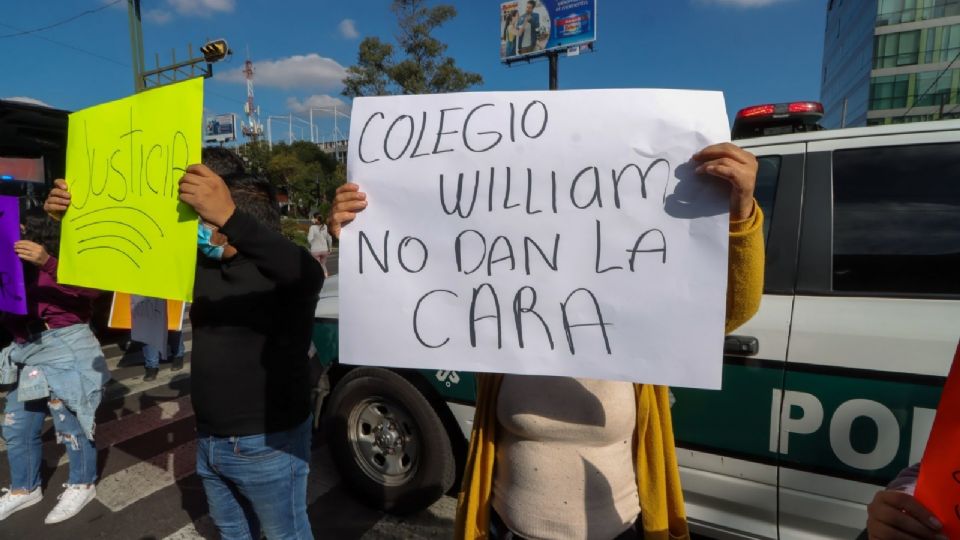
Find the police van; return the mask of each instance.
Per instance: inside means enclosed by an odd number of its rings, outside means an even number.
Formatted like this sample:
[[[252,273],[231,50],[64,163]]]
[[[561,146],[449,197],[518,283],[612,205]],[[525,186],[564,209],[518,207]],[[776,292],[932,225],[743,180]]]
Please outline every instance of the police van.
[[[688,516],[694,531],[716,538],[852,539],[863,532],[867,503],[898,471],[921,458],[948,369],[960,339],[960,120],[820,131],[810,120],[817,107],[766,106],[738,133],[749,137],[735,141],[759,157],[756,196],[765,214],[766,263],[765,292],[759,313],[726,341],[722,391],[673,388],[673,420]],[[399,512],[419,510],[456,487],[472,416],[475,381],[471,373],[355,368],[336,356],[336,279],[331,279],[320,300],[314,340],[326,369],[324,380],[333,390],[322,411],[333,432],[329,440],[344,480],[372,506]],[[803,114],[802,129],[782,129],[784,114]],[[758,116],[777,114],[779,126],[771,136]]]

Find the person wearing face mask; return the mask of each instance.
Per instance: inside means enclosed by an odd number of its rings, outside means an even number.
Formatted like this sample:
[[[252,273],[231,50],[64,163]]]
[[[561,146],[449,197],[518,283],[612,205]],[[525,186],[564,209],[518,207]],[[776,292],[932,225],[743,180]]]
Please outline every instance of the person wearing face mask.
[[[306,492],[311,432],[308,354],[315,305],[324,279],[322,267],[309,253],[280,234],[280,215],[274,192],[267,181],[238,170],[227,175],[226,180],[205,165],[191,165],[179,183],[179,199],[194,208],[199,215],[197,268],[190,316],[193,332],[191,367],[191,397],[197,423],[197,474],[202,479],[211,515],[224,539],[260,539],[262,534],[271,539],[307,539],[313,537],[306,512]],[[52,215],[62,215],[69,206],[70,197],[66,183],[59,179],[43,207]]]

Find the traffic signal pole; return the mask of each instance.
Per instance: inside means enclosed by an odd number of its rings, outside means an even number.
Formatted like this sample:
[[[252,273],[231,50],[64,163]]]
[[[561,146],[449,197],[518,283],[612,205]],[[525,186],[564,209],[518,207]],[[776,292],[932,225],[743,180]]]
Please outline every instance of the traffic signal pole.
[[[132,64],[134,79],[134,88],[136,94],[144,90],[144,80],[143,76],[144,66],[144,59],[140,0],[128,0],[128,12],[132,59]]]
[[[157,66],[149,71],[145,67],[140,0],[127,0],[133,71],[135,93],[198,76],[209,78],[213,73],[213,64],[232,53],[224,39],[211,40],[201,47],[201,56],[194,57],[192,45],[188,47],[188,59],[178,62],[174,51],[169,65],[161,66],[157,56]]]

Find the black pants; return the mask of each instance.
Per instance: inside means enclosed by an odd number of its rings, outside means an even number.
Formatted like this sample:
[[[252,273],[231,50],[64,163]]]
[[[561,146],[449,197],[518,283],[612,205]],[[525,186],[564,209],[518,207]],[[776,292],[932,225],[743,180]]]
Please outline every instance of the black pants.
[[[496,511],[491,508],[491,515],[489,531],[489,540],[527,540],[511,531],[510,531]],[[643,534],[639,516],[632,526],[612,540],[643,540]]]

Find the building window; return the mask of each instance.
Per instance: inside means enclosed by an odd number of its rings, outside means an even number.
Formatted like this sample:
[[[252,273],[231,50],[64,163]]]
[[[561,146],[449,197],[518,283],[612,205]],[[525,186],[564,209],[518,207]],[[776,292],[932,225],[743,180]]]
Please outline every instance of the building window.
[[[872,79],[870,89],[870,110],[876,110],[893,109],[906,107],[907,103],[909,80],[909,75],[897,75],[895,76],[885,76]]]
[[[960,24],[943,27],[938,60],[941,62],[950,62],[954,60],[960,52]]]
[[[960,0],[879,0],[876,26],[894,25],[919,20],[927,20],[949,16],[960,15]]]
[[[874,69],[917,64],[919,60],[920,40],[920,30],[880,35],[875,37]]]
[[[948,104],[950,100],[952,76],[952,72],[940,73],[942,72],[925,72],[916,74],[916,95],[913,106],[940,106]]]
[[[956,180],[960,176],[960,143],[950,143],[844,150],[833,152],[834,225],[833,286],[834,291],[913,294],[960,294],[960,201]]]

